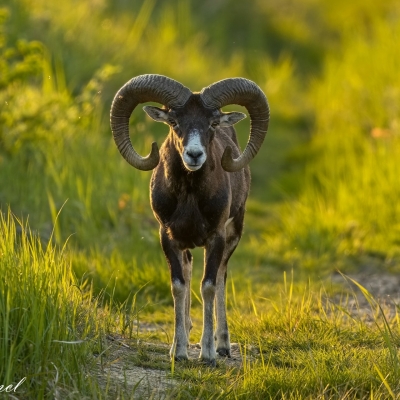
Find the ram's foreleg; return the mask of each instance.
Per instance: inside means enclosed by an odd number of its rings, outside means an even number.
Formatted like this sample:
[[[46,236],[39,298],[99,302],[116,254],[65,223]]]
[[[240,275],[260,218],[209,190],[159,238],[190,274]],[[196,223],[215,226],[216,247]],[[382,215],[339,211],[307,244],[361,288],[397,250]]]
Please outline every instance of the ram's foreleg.
[[[187,328],[188,326],[188,317],[187,310],[188,304],[187,299],[187,295],[190,290],[190,277],[187,282],[188,274],[187,276],[188,257],[183,251],[179,249],[174,241],[170,240],[164,229],[161,226],[160,233],[161,244],[168,263],[170,268],[171,278],[171,287],[174,304],[174,313],[175,317],[174,326],[174,338],[170,353],[171,358],[178,360],[188,360],[188,354],[187,349],[189,344]]]

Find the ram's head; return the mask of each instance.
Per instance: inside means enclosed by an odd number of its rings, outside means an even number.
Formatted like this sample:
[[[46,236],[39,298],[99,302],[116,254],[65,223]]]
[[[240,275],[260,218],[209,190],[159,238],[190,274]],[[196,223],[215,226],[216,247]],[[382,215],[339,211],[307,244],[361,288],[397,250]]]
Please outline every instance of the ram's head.
[[[229,104],[238,104],[244,106],[248,110],[251,120],[251,128],[248,142],[242,155],[235,159],[232,155],[232,147],[226,147],[221,160],[222,167],[229,172],[237,171],[246,166],[257,153],[263,141],[268,128],[269,116],[269,109],[267,99],[259,87],[253,82],[243,78],[230,78],[215,83],[204,89],[199,93],[193,93],[187,88],[175,80],[159,75],[143,75],[134,78],[123,86],[115,96],[111,110],[111,126],[116,144],[120,152],[127,162],[136,168],[142,170],[150,170],[156,167],[159,161],[159,153],[157,144],[153,143],[151,153],[146,157],[142,157],[133,149],[129,136],[129,118],[133,110],[139,103],[154,102],[162,104],[163,108],[145,106],[144,109],[150,117],[157,121],[166,123],[170,126],[175,145],[181,155],[183,163],[188,170],[193,171],[200,169],[207,157],[207,149],[215,134],[218,134],[218,127],[229,127],[244,118],[245,114],[237,112],[223,113],[220,108]]]

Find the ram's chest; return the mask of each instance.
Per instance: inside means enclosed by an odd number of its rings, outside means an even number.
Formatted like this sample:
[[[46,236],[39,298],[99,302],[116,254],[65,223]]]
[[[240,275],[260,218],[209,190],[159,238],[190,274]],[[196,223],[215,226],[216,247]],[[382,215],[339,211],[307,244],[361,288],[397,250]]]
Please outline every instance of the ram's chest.
[[[190,248],[198,246],[204,246],[207,239],[217,228],[221,220],[221,218],[228,204],[228,197],[220,194],[207,198],[197,194],[183,193],[177,198],[164,198],[158,202],[153,200],[153,208],[156,215],[159,220],[166,229],[170,238],[175,240],[181,244],[181,247]]]

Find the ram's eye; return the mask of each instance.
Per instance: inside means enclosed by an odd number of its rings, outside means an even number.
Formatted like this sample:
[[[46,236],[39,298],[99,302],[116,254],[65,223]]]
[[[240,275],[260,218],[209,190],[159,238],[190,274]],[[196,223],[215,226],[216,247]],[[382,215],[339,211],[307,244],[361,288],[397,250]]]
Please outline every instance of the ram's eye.
[[[215,129],[219,124],[218,122],[214,121],[213,123],[212,121],[211,127]]]
[[[177,122],[174,120],[171,119],[168,121],[170,125],[174,128],[177,126]]]

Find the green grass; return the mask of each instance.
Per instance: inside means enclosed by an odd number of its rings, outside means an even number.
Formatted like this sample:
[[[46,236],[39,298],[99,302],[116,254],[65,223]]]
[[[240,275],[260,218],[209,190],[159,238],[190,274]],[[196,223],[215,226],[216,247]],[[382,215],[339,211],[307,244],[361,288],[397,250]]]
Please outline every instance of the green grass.
[[[358,288],[370,302],[372,319],[349,313],[351,296],[340,304],[330,301],[324,288],[315,283],[302,286],[287,280],[285,275],[283,281],[277,284],[273,294],[267,298],[261,297],[261,293],[234,296],[233,292],[229,292],[229,320],[232,336],[239,342],[241,355],[245,361],[234,366],[227,366],[220,360],[216,371],[201,366],[199,362],[192,360],[181,365],[175,365],[173,377],[180,380],[181,384],[171,395],[180,399],[196,398],[219,399],[230,398],[279,399],[320,398],[339,399],[374,398],[379,399],[394,398],[399,392],[399,368],[397,347],[400,339],[397,314],[388,317],[388,309],[377,307],[377,303],[363,287]],[[149,347],[136,356],[135,364],[165,369],[167,350],[155,352]],[[195,307],[193,341],[199,340],[200,335],[199,321],[201,309]],[[148,336],[147,341],[165,341],[164,334]],[[166,326],[166,332],[172,335],[172,326]]]
[[[9,384],[18,382],[25,377],[26,381],[22,384],[17,393],[22,398],[45,398],[63,396],[69,393],[79,391],[84,395],[96,387],[97,383],[85,374],[91,364],[90,360],[90,350],[99,339],[100,323],[96,314],[96,303],[92,303],[91,291],[77,280],[63,251],[49,244],[44,247],[39,238],[30,231],[26,224],[15,220],[11,213],[0,216],[0,269],[1,273],[0,288],[1,295],[0,304],[1,323],[0,328],[0,350],[1,360],[0,375],[3,382]],[[84,366],[83,372],[79,370],[79,366]]]
[[[27,377],[17,398],[138,398],[141,391],[97,376],[97,368],[118,362],[118,349],[110,345],[106,335],[121,335],[135,351],[123,362],[171,371],[178,382],[166,398],[378,399],[395,398],[400,394],[398,357],[399,323],[397,311],[389,315],[362,286],[357,289],[373,307],[372,317],[352,315],[349,302],[339,305],[337,299],[342,289],[329,283],[333,271],[359,272],[365,269],[398,274],[400,257],[400,174],[399,7],[396,1],[338,1],[318,4],[310,0],[290,4],[279,1],[255,2],[245,6],[234,0],[199,3],[191,1],[69,1],[13,0],[0,8],[0,358],[0,385]],[[125,81],[140,73],[165,73],[197,91],[216,80],[239,75],[255,80],[267,94],[271,107],[271,127],[259,155],[252,161],[252,190],[247,206],[245,233],[230,265],[228,297],[229,319],[233,341],[238,342],[246,362],[231,368],[221,363],[217,371],[208,370],[195,361],[169,368],[167,349],[157,351],[142,342],[170,343],[173,331],[169,273],[159,245],[158,228],[149,206],[149,174],[133,170],[118,154],[110,134],[108,112],[112,96]],[[147,153],[153,140],[161,143],[167,128],[150,122],[139,108],[131,118],[132,141],[141,154]],[[201,310],[199,287],[202,271],[202,250],[196,250],[193,290],[194,342],[200,338]],[[249,121],[238,124],[239,141],[246,144]],[[293,270],[293,280],[285,278]]]
[[[260,289],[254,294],[236,288],[237,279],[230,280],[228,300],[229,316],[232,337],[239,343],[244,363],[232,367],[224,366],[222,360],[215,373],[195,362],[175,365],[174,376],[179,386],[171,389],[171,396],[179,398],[237,398],[249,396],[254,399],[275,398],[387,398],[399,392],[400,368],[397,347],[400,343],[398,313],[389,317],[384,308],[377,308],[377,304],[365,288],[358,286],[375,311],[373,320],[350,316],[346,304],[331,303],[322,287],[317,291],[319,284],[298,285],[284,277],[283,283],[277,284],[273,293],[264,294]],[[118,303],[112,298],[113,286],[104,289],[111,292],[111,301],[104,294],[93,298],[93,288],[75,278],[65,249],[43,244],[27,227],[9,213],[1,218],[0,264],[2,300],[0,304],[1,370],[2,382],[15,383],[26,377],[18,392],[19,398],[113,398],[115,391],[100,386],[96,378],[97,363],[104,357],[104,368],[111,362],[118,362],[106,342],[106,334],[122,334],[127,343],[131,340],[136,351],[126,361],[126,369],[133,365],[169,371],[167,351],[155,351],[144,344],[140,345],[138,340],[166,342],[165,333],[146,334],[135,329],[135,322],[163,323],[166,317],[160,314],[160,307],[151,315],[146,308],[139,310],[135,302]],[[121,383],[120,392],[122,398],[133,398],[135,391],[124,390]],[[201,307],[194,304],[194,322],[200,321]],[[201,329],[198,323],[193,332],[193,340],[199,339]],[[170,323],[163,329],[170,341],[172,335],[172,327]]]

